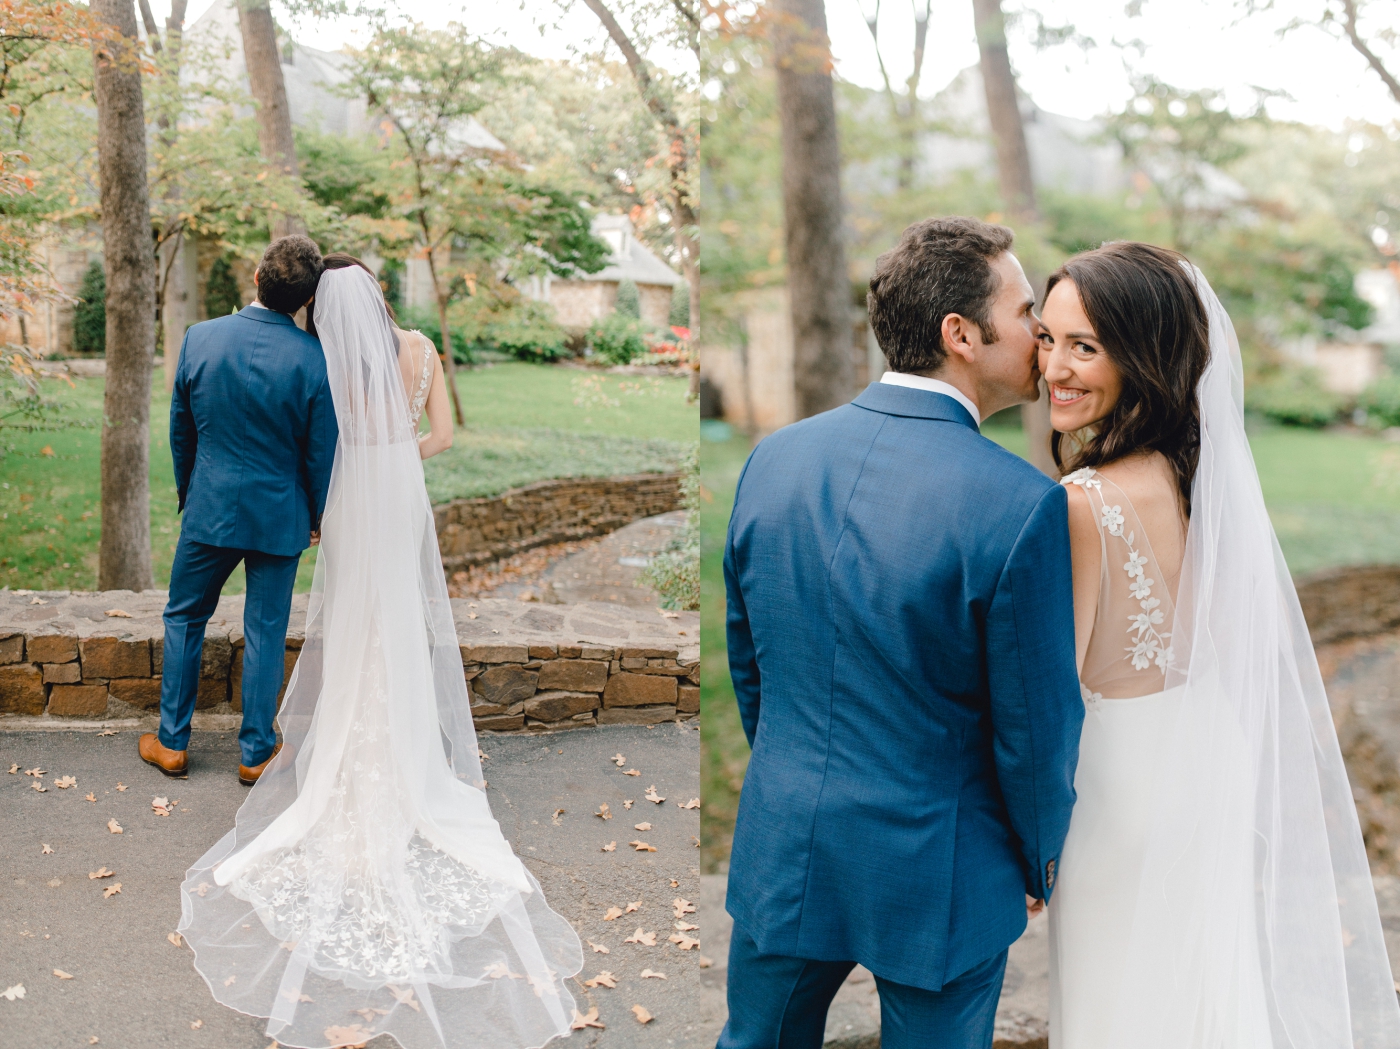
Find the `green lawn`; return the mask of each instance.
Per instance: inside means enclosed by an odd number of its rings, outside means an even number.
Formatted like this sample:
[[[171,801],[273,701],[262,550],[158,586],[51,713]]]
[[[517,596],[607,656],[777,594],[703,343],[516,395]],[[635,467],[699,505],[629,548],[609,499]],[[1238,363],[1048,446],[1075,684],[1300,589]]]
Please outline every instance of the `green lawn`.
[[[1268,507],[1288,563],[1296,576],[1334,565],[1377,562],[1400,563],[1400,446],[1367,436],[1267,426],[1251,433],[1251,443]],[[702,526],[702,863],[707,874],[725,869],[748,752],[727,670],[724,634],[723,542],[737,477],[749,450],[746,440],[738,436],[725,441],[701,442]],[[984,434],[1022,456],[1027,449],[1021,429],[985,426]]]
[[[430,494],[435,501],[491,494],[549,477],[606,475],[672,469],[695,438],[698,408],[685,403],[685,379],[650,380],[513,362],[460,372],[457,381],[469,427],[459,431],[453,449],[425,464]],[[104,383],[99,379],[75,379],[72,387],[60,380],[43,380],[43,393],[63,403],[63,418],[76,426],[31,432],[9,427],[0,429],[0,587],[89,590],[96,588],[99,529],[100,422]],[[152,400],[150,479],[154,573],[157,587],[166,587],[180,527],[167,438],[169,403],[157,371]],[[309,590],[315,552],[307,551],[298,574],[297,590]],[[245,582],[240,568],[225,587],[225,593],[241,593]]]

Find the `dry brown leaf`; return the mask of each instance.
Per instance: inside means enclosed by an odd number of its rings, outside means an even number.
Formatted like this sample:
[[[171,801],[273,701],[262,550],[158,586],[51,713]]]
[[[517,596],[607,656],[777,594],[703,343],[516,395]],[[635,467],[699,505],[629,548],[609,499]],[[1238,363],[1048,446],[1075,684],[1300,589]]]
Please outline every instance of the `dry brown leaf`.
[[[43,786],[38,780],[31,784],[32,788],[36,791],[41,792],[47,792],[47,788]]]
[[[77,782],[76,778],[71,775],[67,775],[56,780],[54,784],[58,789],[66,789],[75,786]]]
[[[110,728],[98,733],[99,737],[111,736],[119,734],[117,730],[111,729]]]
[[[669,937],[669,941],[677,944],[679,950],[690,950],[699,946],[700,941],[690,937],[682,933],[676,933]]]
[[[554,811],[551,818],[554,825],[561,825],[559,817],[565,814],[566,810],[559,808]]]
[[[55,968],[53,971],[54,976],[62,980],[70,980],[74,978],[72,975],[60,969]]]
[[[616,978],[611,971],[602,971],[590,980],[583,981],[583,986],[590,988],[596,988],[600,986],[611,988],[616,988]]]
[[[675,879],[670,879],[670,887],[675,888],[679,888],[679,882]]]
[[[608,947],[594,943],[591,941],[586,941],[595,953],[609,954],[610,950]]]
[[[699,809],[701,806],[699,797],[693,798],[683,804],[677,803],[678,807],[684,810]]]
[[[18,763],[13,763],[8,770],[9,774],[15,774],[19,772],[20,767]]]
[[[646,800],[659,804],[663,803],[666,799],[658,794],[654,785],[651,785],[644,796]]]
[[[98,1036],[91,1036],[88,1043],[90,1045],[94,1045],[98,1044],[99,1040]]]
[[[25,989],[22,983],[10,986],[0,993],[0,996],[9,1001],[14,1001],[25,997]]]
[[[155,814],[168,817],[173,807],[167,797],[153,797],[151,805]]]
[[[698,964],[699,968],[704,969],[709,968],[713,966],[713,960],[705,956],[701,955],[698,958]]]
[[[640,776],[640,771],[636,769],[627,769],[623,774],[627,776],[631,776],[635,777]]]
[[[97,871],[88,873],[90,880],[94,879],[105,878],[113,876],[114,872],[110,870],[103,864]]]
[[[599,809],[593,814],[605,820],[613,819],[608,803],[604,802],[600,804]]]
[[[399,1004],[406,1005],[418,1012],[421,1012],[421,1007],[414,997],[414,992],[412,988],[400,989],[392,984],[386,984],[387,989],[389,990]]]
[[[224,986],[230,986],[236,982],[236,975],[230,975],[224,982]]]
[[[626,765],[626,758],[619,752],[610,759],[612,761],[619,767]]]
[[[603,921],[612,921],[621,916],[625,913],[622,909],[612,906],[605,913],[603,917]]]
[[[679,919],[688,913],[695,913],[697,908],[689,901],[678,897],[672,901],[674,916]]]
[[[114,884],[106,888],[103,893],[104,898],[109,898],[112,896],[121,892],[122,887],[121,883],[114,883]]]
[[[123,829],[116,819],[114,818],[108,820],[107,826],[110,832],[114,834],[119,834],[123,833]]]
[[[41,777],[46,774],[46,771],[39,767],[23,771],[26,776],[37,777]]]
[[[123,792],[130,788],[120,782],[116,786],[116,790],[119,792]]]
[[[487,967],[483,974],[486,977],[494,979],[508,978],[515,979],[520,979],[524,978],[522,974],[511,972],[507,964],[503,962],[498,961]]]
[[[666,974],[654,971],[648,968],[645,968],[640,972],[639,977],[644,979],[648,978],[667,979]]]
[[[594,1006],[585,1014],[580,1014],[576,1007],[574,1011],[570,1030],[582,1030],[589,1027],[605,1029],[605,1025],[598,1018],[598,1008]]]
[[[45,855],[55,853],[52,847],[45,843],[41,843],[41,854]]]
[[[196,887],[195,892],[202,898],[204,897],[212,886],[206,882],[202,882]]]
[[[96,803],[96,798],[94,793],[90,792],[85,796],[85,800]]]
[[[632,936],[624,940],[624,943],[636,943],[645,946],[656,946],[656,932],[647,932],[639,927]]]
[[[616,848],[616,841],[613,841],[602,847],[601,846],[601,851],[608,852],[614,852]]]
[[[639,839],[627,843],[634,847],[635,851],[642,852],[656,852],[657,848]]]
[[[366,1009],[352,1010],[353,1013],[362,1017],[366,1023],[372,1024],[377,1016],[389,1015],[389,1010],[374,1008],[364,1008]]]
[[[652,824],[648,822],[644,822],[634,825],[634,829],[640,831],[650,831],[652,828]]]
[[[108,617],[123,618],[133,618],[132,614],[121,609],[112,609],[107,611],[103,614]]]
[[[349,1026],[333,1025],[324,1029],[323,1034],[336,1049],[358,1049],[373,1036],[373,1032],[357,1023]]]
[[[624,801],[624,809],[630,810],[633,806],[634,802],[631,798]]]
[[[695,931],[700,926],[679,920],[674,923],[674,928],[682,932]]]
[[[183,938],[181,934],[177,932],[172,932],[167,934],[167,939],[170,943],[178,948],[183,946]]]
[[[198,1019],[190,1023],[191,1029],[201,1029],[203,1025],[202,1019]]]
[[[654,1018],[643,1006],[638,1004],[632,1007],[632,1011],[639,1023],[644,1024],[651,1022]]]
[[[313,1001],[311,997],[303,993],[288,990],[280,992],[281,997],[293,1002],[304,1002],[309,1003]]]

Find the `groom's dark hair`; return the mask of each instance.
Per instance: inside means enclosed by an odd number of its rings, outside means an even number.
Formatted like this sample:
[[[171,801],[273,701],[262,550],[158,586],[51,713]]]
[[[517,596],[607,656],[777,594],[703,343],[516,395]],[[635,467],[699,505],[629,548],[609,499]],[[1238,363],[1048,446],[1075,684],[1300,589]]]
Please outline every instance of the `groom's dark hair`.
[[[324,267],[321,254],[316,244],[306,235],[294,234],[274,240],[265,251],[257,268],[257,300],[269,309],[289,315],[294,314],[312,298]]]
[[[918,221],[905,228],[896,247],[877,258],[866,301],[872,331],[892,370],[903,372],[921,372],[939,369],[948,355],[941,336],[942,321],[950,314],[958,314],[977,324],[985,342],[994,343],[998,338],[991,321],[991,306],[1000,284],[989,263],[1011,248],[1015,235],[1009,228],[967,217],[953,216]]]

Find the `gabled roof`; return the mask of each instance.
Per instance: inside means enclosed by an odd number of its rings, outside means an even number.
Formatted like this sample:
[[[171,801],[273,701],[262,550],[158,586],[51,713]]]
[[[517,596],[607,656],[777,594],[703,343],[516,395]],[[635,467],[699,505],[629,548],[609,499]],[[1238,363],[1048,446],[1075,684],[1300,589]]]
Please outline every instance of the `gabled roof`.
[[[621,281],[628,278],[637,284],[663,285],[673,287],[684,283],[684,279],[636,238],[632,222],[624,215],[601,214],[594,217],[591,224],[592,232],[611,246],[613,250],[607,266],[597,273],[582,275],[581,279],[592,281]]]

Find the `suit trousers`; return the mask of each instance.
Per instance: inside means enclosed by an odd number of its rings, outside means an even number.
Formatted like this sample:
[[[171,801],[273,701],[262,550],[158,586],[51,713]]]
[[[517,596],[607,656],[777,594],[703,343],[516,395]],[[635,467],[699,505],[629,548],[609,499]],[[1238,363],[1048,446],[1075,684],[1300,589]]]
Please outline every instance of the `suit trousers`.
[[[753,939],[736,923],[731,938],[727,978],[729,1016],[716,1049],[821,1049],[828,1009],[835,994],[857,963],[849,961],[820,961],[760,954]],[[993,1043],[994,1021],[1007,961],[1005,950],[932,991],[900,984],[875,976],[881,1007],[880,1049],[990,1049]]]
[[[169,597],[164,614],[164,640],[159,740],[163,746],[180,751],[187,749],[198,690],[204,637],[208,620],[216,609],[222,587],[240,560],[244,563],[247,584],[244,613],[245,643],[242,678],[242,722],[239,737],[242,764],[253,767],[270,757],[276,742],[273,722],[284,677],[285,640],[299,555],[284,556],[208,545],[181,536],[172,569]]]

